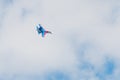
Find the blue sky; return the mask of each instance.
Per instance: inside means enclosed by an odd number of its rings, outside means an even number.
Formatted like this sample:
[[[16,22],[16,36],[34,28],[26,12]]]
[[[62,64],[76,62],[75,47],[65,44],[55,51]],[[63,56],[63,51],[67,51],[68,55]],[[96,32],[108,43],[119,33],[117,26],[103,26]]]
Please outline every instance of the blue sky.
[[[0,0],[0,80],[120,80],[120,67],[119,69],[120,63],[119,64],[120,56],[120,36],[119,38],[120,30],[120,0],[58,0],[60,1],[52,0]],[[44,38],[38,35],[35,30],[35,26],[40,23],[46,29],[52,31],[53,33],[52,35],[48,35]]]

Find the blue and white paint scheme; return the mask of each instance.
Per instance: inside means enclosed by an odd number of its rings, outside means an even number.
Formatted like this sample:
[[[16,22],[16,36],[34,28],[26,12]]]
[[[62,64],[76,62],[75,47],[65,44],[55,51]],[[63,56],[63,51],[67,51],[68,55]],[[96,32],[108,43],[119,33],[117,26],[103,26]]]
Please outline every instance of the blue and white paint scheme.
[[[42,37],[44,37],[46,34],[47,33],[53,34],[51,33],[53,32],[47,31],[40,25],[42,24],[37,24],[39,25],[37,26],[36,27],[38,34],[42,33]]]

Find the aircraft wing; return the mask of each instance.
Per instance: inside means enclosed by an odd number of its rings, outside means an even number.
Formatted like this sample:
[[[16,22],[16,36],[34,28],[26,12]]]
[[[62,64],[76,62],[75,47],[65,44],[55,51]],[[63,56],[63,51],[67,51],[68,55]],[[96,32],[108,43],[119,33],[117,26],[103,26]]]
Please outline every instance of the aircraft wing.
[[[41,32],[38,27],[37,25],[36,27],[36,29],[38,33],[39,35]]]
[[[44,32],[45,32],[45,30],[41,25],[41,31]]]
[[[46,36],[45,35],[45,32],[42,32],[42,37]]]

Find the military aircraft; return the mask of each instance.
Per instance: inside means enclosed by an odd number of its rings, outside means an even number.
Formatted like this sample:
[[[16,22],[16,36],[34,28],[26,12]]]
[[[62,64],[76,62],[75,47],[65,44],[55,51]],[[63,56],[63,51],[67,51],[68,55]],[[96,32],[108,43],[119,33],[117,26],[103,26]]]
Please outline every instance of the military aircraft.
[[[47,33],[48,33],[52,34],[52,32],[46,30],[40,25],[42,24],[38,24],[38,26],[36,26],[36,28],[39,35],[41,32],[42,36],[43,38],[46,34]]]

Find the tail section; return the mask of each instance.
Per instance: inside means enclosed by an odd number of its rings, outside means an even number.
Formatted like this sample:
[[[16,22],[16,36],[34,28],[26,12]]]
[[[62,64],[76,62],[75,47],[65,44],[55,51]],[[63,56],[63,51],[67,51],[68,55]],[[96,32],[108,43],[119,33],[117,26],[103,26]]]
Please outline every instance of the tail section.
[[[44,34],[43,38],[46,34],[47,33],[48,33],[52,34],[53,33],[49,31],[45,31]]]
[[[45,33],[49,33],[51,34],[53,33],[49,31],[45,31]]]

